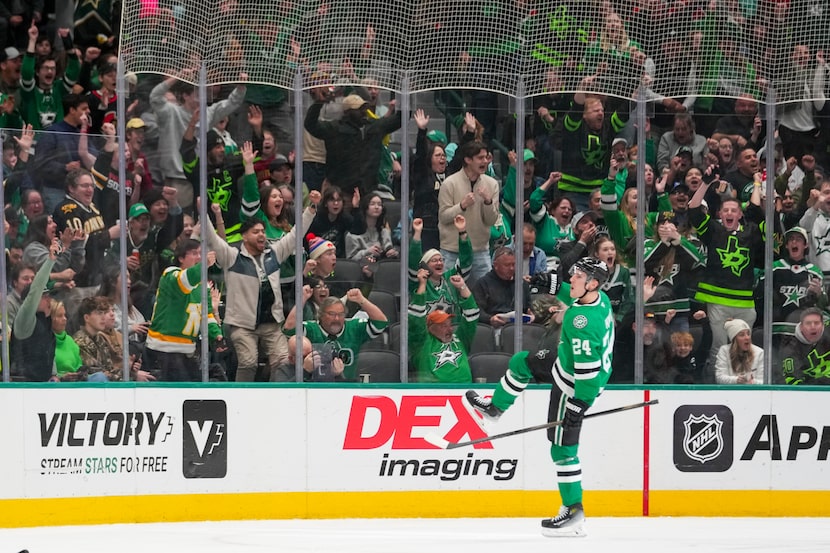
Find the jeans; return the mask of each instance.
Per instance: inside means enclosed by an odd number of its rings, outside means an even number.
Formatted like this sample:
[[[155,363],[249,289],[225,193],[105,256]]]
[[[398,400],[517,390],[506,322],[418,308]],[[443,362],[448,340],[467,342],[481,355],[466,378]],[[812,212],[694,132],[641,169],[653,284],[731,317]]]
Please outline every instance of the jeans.
[[[474,283],[492,269],[492,263],[489,250],[473,252],[473,262],[471,272],[466,280],[468,287],[472,287]],[[447,250],[441,249],[441,254],[444,259],[445,270],[455,266],[457,262],[458,256],[458,252],[451,252]]]

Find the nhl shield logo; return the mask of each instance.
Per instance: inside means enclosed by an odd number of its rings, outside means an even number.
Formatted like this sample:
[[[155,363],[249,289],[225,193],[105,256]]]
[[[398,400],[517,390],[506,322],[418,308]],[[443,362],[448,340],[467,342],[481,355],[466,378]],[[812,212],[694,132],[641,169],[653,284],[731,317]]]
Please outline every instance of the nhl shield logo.
[[[733,462],[734,436],[734,417],[732,412],[726,405],[682,405],[676,409],[674,416],[673,435],[674,439],[673,456],[675,467],[682,472],[724,472],[730,468]]]
[[[685,433],[683,439],[683,450],[689,458],[705,463],[718,457],[723,449],[723,437],[722,432],[723,422],[718,419],[717,415],[711,416],[695,416],[690,413],[684,424]]]

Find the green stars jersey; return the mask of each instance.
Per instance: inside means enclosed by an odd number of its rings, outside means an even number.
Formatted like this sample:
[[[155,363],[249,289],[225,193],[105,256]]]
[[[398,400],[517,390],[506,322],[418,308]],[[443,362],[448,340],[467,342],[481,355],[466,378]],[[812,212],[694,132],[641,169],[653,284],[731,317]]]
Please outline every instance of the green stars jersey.
[[[773,384],[802,385],[830,385],[830,328],[826,326],[816,343],[809,343],[797,328],[795,324],[781,323],[773,325],[773,344],[774,360]]]
[[[317,321],[303,321],[305,336],[314,344],[326,344],[331,346],[333,351],[337,353],[344,362],[343,378],[347,381],[355,381],[356,377],[359,350],[363,343],[379,336],[384,332],[388,321],[366,320],[356,318],[346,319],[342,332],[336,335],[331,335],[324,331]],[[284,334],[289,337],[295,335],[296,329],[283,329]]]
[[[565,313],[562,325],[557,357],[552,371],[555,384],[567,395],[592,404],[597,395],[602,391],[610,376],[613,346],[615,334],[613,314],[610,301],[604,292],[600,292],[596,301],[588,304],[572,303]],[[563,284],[557,296],[563,301],[572,302],[569,285]]]
[[[176,267],[170,267],[164,271],[161,277],[146,344],[149,349],[162,352],[191,354],[195,353],[195,343],[199,335],[202,315],[201,302],[201,264],[199,263],[186,270]],[[221,330],[212,312],[211,299],[208,294],[208,308],[210,312],[208,319],[209,337],[211,342],[221,335]]]
[[[560,226],[556,220],[547,211],[544,201],[546,190],[537,187],[530,195],[529,202],[531,217],[537,232],[536,246],[544,251],[548,259],[548,271],[556,270],[559,265],[559,253],[558,248],[560,243],[576,240],[570,225],[564,227]]]
[[[38,87],[35,71],[36,57],[28,52],[24,54],[20,72],[21,78],[21,85],[20,89],[21,101],[20,111],[26,123],[31,124],[35,131],[44,129],[64,118],[63,100],[66,95],[72,92],[72,88],[77,82],[81,68],[81,64],[77,57],[73,55],[67,56],[67,66],[63,78],[54,79],[51,89],[45,90]]]
[[[473,381],[469,364],[468,355],[477,326],[479,309],[472,295],[460,302],[461,314],[458,327],[449,343],[444,343],[428,332],[426,325],[428,311],[425,301],[425,294],[412,294],[412,299],[408,309],[409,325],[409,344],[412,362],[418,372],[418,382],[468,383]]]
[[[427,313],[440,309],[455,316],[455,322],[459,322],[459,311],[457,307],[461,301],[457,291],[449,282],[450,277],[457,274],[466,279],[469,275],[472,267],[473,257],[472,245],[469,238],[463,239],[459,238],[458,244],[459,248],[457,266],[447,268],[439,285],[435,285],[431,280],[427,280],[425,295],[425,303],[427,307]],[[421,241],[410,240],[408,267],[409,286],[410,292],[414,293],[418,286],[417,275],[423,254]]]

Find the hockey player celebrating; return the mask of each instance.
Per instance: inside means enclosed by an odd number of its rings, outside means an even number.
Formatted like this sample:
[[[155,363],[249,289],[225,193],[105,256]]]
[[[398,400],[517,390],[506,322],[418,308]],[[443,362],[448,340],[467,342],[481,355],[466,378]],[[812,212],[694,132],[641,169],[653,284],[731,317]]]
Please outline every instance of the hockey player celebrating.
[[[610,300],[600,288],[608,277],[608,268],[604,262],[591,257],[583,257],[570,268],[570,284],[559,285],[557,274],[538,274],[533,284],[542,287],[570,306],[565,312],[556,359],[547,348],[532,353],[527,351],[516,353],[509,362],[508,370],[491,398],[483,398],[472,390],[467,392],[466,399],[471,408],[481,414],[485,420],[496,421],[506,409],[511,406],[534,376],[541,382],[552,382],[548,421],[562,420],[562,424],[548,430],[548,438],[552,442],[551,455],[556,467],[559,490],[563,504],[556,516],[542,521],[542,534],[549,537],[585,535],[580,462],[578,457],[579,437],[583,416],[606,385],[610,375],[614,335],[614,320]]]

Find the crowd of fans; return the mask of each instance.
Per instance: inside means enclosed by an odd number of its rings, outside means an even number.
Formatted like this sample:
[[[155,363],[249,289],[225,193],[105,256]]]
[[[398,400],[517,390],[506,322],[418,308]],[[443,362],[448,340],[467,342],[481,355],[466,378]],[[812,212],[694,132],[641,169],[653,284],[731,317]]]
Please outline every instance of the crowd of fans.
[[[408,297],[410,382],[471,382],[474,376],[473,341],[484,325],[496,350],[513,323],[545,328],[539,344],[526,338],[524,348],[556,349],[564,306],[549,293],[552,281],[567,278],[571,267],[587,255],[606,263],[610,277],[602,288],[613,304],[616,326],[612,383],[634,382],[634,333],[643,334],[645,384],[762,384],[764,350],[759,349],[765,302],[773,302],[773,384],[829,384],[830,331],[826,327],[830,269],[830,181],[826,141],[820,137],[827,66],[822,50],[796,44],[802,88],[770,129],[759,111],[757,82],[696,110],[708,97],[669,98],[652,92],[642,153],[628,100],[599,94],[599,82],[613,65],[648,73],[648,55],[626,37],[624,23],[609,2],[603,31],[586,53],[576,94],[553,93],[536,97],[523,145],[501,151],[493,137],[514,117],[492,102],[475,103],[445,128],[430,127],[430,108],[402,115],[369,75],[346,74],[352,85],[341,85],[322,64],[309,69],[302,143],[302,183],[294,182],[293,122],[284,119],[286,103],[263,101],[263,85],[247,86],[243,70],[235,86],[215,91],[202,122],[192,70],[168,77],[129,74],[123,159],[116,130],[116,39],[92,41],[36,11],[5,16],[13,28],[0,51],[0,119],[2,123],[7,281],[2,299],[13,381],[41,381],[200,380],[200,341],[210,342],[211,381],[356,381],[363,372],[361,352],[394,347],[393,330],[403,314],[383,296]],[[411,213],[400,214],[402,156],[408,156]],[[403,128],[416,134],[413,151],[396,152],[389,136]],[[764,274],[766,229],[773,225],[773,273]],[[638,224],[644,226],[644,274],[636,274]],[[643,329],[636,328],[634,288],[644,289]],[[382,273],[405,262],[408,283],[392,282]],[[206,125],[206,159],[199,158],[199,126]],[[295,359],[297,325],[303,324],[302,359]],[[129,333],[126,371],[121,330],[126,318]],[[518,167],[524,184],[521,206],[515,199]],[[209,203],[207,222],[196,219],[201,200]],[[201,286],[209,287],[208,313],[202,313]],[[127,221],[119,221],[120,192],[125,193]],[[765,279],[772,278],[773,298],[764,298]],[[523,305],[514,304],[516,285],[523,286]],[[765,219],[766,202],[774,202],[775,218]],[[121,294],[123,278],[129,291],[124,312]],[[775,175],[766,175],[766,159],[774,159]],[[644,165],[645,180],[637,187],[638,164]],[[201,335],[202,317],[208,317],[208,336]],[[402,240],[408,242],[408,259],[401,259]],[[200,183],[201,165],[206,163],[207,183]],[[302,279],[302,296],[295,297],[296,279]],[[300,233],[304,250],[294,248]],[[201,241],[210,253],[202,260]]]

